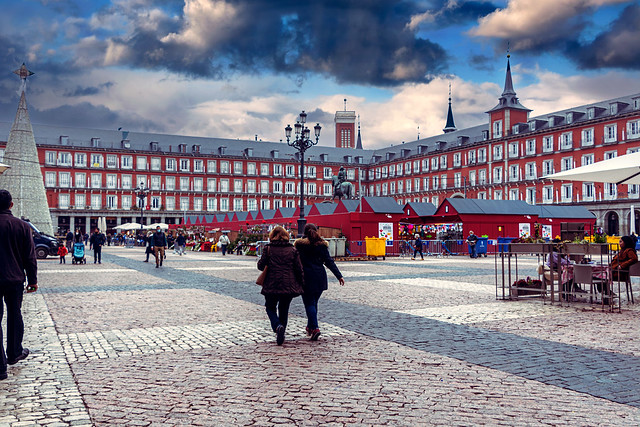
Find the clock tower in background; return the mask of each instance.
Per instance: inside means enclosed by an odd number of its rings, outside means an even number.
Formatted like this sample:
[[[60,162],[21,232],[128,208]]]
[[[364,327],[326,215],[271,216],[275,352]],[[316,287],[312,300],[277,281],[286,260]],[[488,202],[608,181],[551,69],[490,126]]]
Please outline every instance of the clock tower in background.
[[[355,111],[347,111],[347,100],[344,98],[344,110],[336,112],[334,120],[335,126],[335,146],[339,148],[356,148],[356,116]]]

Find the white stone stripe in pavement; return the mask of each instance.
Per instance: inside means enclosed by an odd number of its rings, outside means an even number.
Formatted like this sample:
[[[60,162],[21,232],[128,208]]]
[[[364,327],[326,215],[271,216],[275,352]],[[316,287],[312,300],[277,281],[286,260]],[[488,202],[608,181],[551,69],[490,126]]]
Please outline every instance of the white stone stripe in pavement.
[[[432,307],[397,311],[399,312],[432,319],[444,322],[456,324],[469,324],[483,322],[514,319],[558,314],[562,313],[566,314],[568,309],[565,307],[561,307],[530,303],[525,303],[511,301],[507,302],[498,302],[494,303],[461,305],[446,307]]]
[[[59,336],[66,355],[70,362],[127,356],[231,346],[275,341],[275,336],[270,328],[268,319],[251,321],[239,321],[211,324],[202,324],[116,330],[63,334]],[[290,317],[287,329],[287,340],[306,338],[305,330],[306,319]],[[340,336],[353,334],[353,332],[328,324],[321,323],[322,337]]]
[[[57,269],[53,270],[39,269],[37,274],[58,273],[95,273],[118,272],[129,272],[136,271],[131,269],[123,268],[110,268],[102,269],[88,268],[78,265],[78,268],[66,269]]]
[[[441,289],[482,293],[495,295],[495,286],[491,285],[481,285],[473,283],[453,281],[422,278],[405,278],[401,279],[387,279],[379,280],[379,282],[386,282],[392,285],[403,284],[413,286],[427,287]]]
[[[22,306],[25,323],[25,332],[23,345],[31,350],[29,357],[8,369],[8,379],[1,381],[0,416],[0,426],[45,425],[91,425],[91,421],[57,335],[54,324],[42,295],[36,294],[25,295]],[[3,327],[6,332],[6,316],[4,316]]]

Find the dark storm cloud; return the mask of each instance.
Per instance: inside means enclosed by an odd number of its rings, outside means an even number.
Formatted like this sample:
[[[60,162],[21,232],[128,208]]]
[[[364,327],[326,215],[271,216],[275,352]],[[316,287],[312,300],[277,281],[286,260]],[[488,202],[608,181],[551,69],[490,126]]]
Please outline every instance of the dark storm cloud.
[[[598,35],[592,42],[582,44],[577,41],[569,44],[567,51],[567,55],[578,63],[580,67],[587,69],[594,69],[608,67],[630,69],[640,69],[640,5],[634,4],[625,8],[617,19],[610,26],[608,30]]]
[[[474,68],[480,70],[492,71],[495,67],[495,59],[491,57],[479,54],[477,55],[472,55],[469,59],[469,64]]]
[[[380,85],[395,85],[403,83],[429,81],[429,75],[438,74],[446,68],[447,54],[440,45],[419,37],[406,27],[413,15],[420,12],[413,3],[407,0],[332,1],[314,0],[306,2],[259,0],[228,0],[238,12],[219,35],[205,40],[206,46],[201,49],[191,47],[179,37],[161,40],[170,33],[164,29],[150,30],[141,25],[130,37],[112,41],[128,46],[128,54],[121,59],[120,63],[135,67],[170,70],[195,76],[221,78],[234,72],[257,73],[272,71],[304,76],[308,72],[333,76],[339,82]],[[183,17],[182,25],[189,24]]]
[[[77,86],[75,88],[67,89],[62,96],[67,97],[74,97],[95,95],[101,92],[105,89],[109,88],[115,84],[111,82],[107,82],[96,86],[91,86],[87,87]]]
[[[437,27],[446,27],[446,26],[462,24],[472,21],[474,21],[495,11],[498,7],[493,2],[477,1],[466,1],[468,2],[456,3],[449,7],[447,1],[440,11],[435,13],[435,19],[432,24]]]

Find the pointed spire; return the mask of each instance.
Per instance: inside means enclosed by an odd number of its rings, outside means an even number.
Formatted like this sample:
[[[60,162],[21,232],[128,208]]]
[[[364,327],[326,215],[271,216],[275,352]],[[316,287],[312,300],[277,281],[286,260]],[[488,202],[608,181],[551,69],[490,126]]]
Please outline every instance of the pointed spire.
[[[508,54],[507,57],[507,66],[505,82],[504,89],[502,95],[503,96],[512,95],[516,95],[516,93],[513,87],[512,77],[510,65],[510,54]]]
[[[452,110],[451,101],[451,83],[449,83],[449,90],[448,107],[447,120],[444,130],[443,128],[444,133],[449,133],[457,130],[455,126]]]
[[[507,108],[516,110],[531,111],[531,110],[521,105],[516,95],[513,85],[511,69],[510,64],[510,54],[508,48],[507,53],[507,64],[505,82],[504,89],[502,94],[499,99],[499,103],[493,108],[486,113],[489,113]]]
[[[358,133],[357,138],[356,149],[362,150],[363,149],[361,137],[360,126],[360,117],[358,114]]]

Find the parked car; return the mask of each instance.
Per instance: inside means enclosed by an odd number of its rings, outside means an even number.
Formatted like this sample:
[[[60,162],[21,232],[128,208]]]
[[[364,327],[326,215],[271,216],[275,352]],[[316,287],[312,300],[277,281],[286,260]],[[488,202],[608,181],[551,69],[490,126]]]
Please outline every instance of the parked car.
[[[37,229],[37,227],[29,221],[25,220],[29,225],[32,229],[36,255],[38,259],[44,259],[48,256],[57,256],[59,244],[58,240],[54,237],[46,234]]]

